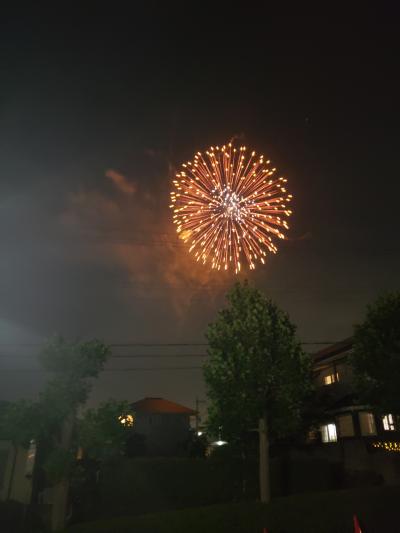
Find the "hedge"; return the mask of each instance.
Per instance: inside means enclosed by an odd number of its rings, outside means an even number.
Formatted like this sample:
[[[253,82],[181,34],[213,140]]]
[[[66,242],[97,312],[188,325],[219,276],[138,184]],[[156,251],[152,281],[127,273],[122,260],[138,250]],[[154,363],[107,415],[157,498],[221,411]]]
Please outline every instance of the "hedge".
[[[256,500],[258,496],[258,466],[256,460],[243,462],[238,459],[139,458],[133,459],[122,459],[102,468],[99,483],[83,491],[76,507],[74,522],[92,520],[98,517],[106,518],[127,515],[133,515],[223,503]],[[283,482],[284,475],[281,463],[274,459],[271,463],[272,495],[277,496],[294,492],[325,490],[336,488],[336,465],[323,461],[296,461],[291,463],[287,482]]]
[[[275,499],[268,505],[247,502],[243,503],[204,507],[132,517],[128,517],[92,522],[71,527],[64,533],[188,533],[262,533],[264,527],[268,528],[268,533],[353,533],[353,514],[357,514],[363,531],[370,533],[395,533],[399,531],[400,515],[398,505],[400,494],[400,487],[380,487],[376,488],[344,490],[292,495],[288,497]]]

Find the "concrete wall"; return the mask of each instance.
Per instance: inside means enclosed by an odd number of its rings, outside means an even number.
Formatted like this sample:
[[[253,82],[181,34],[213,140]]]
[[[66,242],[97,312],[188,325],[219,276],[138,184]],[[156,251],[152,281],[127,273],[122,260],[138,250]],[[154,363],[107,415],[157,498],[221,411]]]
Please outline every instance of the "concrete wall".
[[[372,451],[368,449],[366,440],[357,438],[350,438],[348,439],[342,439],[336,443],[323,444],[313,447],[312,451],[305,454],[301,452],[295,455],[302,456],[307,455],[315,458],[341,463],[346,471],[351,472],[373,472],[381,476],[386,484],[400,484],[400,453],[392,452],[381,450]]]
[[[4,501],[8,499],[9,492],[11,488],[10,484],[14,453],[9,441],[0,441],[0,500]]]
[[[32,489],[32,478],[26,477],[25,472],[27,457],[27,450],[21,447],[15,448],[10,441],[0,441],[0,501],[12,500],[27,504],[30,502]]]

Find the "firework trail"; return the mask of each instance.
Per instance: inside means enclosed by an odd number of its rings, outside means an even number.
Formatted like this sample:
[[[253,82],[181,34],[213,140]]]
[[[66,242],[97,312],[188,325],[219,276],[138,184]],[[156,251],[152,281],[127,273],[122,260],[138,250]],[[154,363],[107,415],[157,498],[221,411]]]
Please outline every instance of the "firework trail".
[[[180,238],[190,245],[189,251],[194,253],[195,258],[205,264],[209,262],[214,269],[234,269],[237,274],[245,262],[254,270],[257,260],[264,264],[268,252],[277,253],[275,238],[284,239],[283,230],[288,229],[286,218],[292,214],[286,205],[292,200],[292,195],[287,193],[285,186],[287,180],[282,177],[274,177],[276,169],[270,167],[270,161],[252,151],[249,156],[246,147],[235,148],[232,142],[221,147],[212,147],[204,153],[197,152],[193,160],[182,165],[182,169],[173,181],[175,189],[171,194],[171,207],[174,211],[173,219]]]

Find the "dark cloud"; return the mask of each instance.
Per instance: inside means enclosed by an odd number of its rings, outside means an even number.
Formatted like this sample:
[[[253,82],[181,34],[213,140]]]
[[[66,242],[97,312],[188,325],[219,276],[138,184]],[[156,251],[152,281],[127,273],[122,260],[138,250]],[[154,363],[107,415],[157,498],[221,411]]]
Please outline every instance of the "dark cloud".
[[[361,319],[366,304],[382,290],[397,288],[400,263],[397,214],[398,46],[398,31],[391,21],[378,17],[355,24],[335,23],[325,17],[271,19],[266,32],[263,8],[249,27],[232,11],[232,20],[206,16],[207,39],[200,39],[193,25],[159,7],[147,14],[139,9],[135,20],[118,14],[75,21],[54,24],[41,20],[39,36],[28,17],[7,24],[0,36],[4,75],[0,89],[0,251],[0,317],[5,323],[42,338],[57,331],[74,338],[96,336],[108,341],[191,342],[202,340],[207,323],[213,320],[233,279],[225,273],[214,273],[195,262],[175,233],[168,208],[170,184],[175,169],[197,151],[235,137],[267,155],[289,180],[294,212],[288,241],[281,243],[279,253],[254,272],[243,274],[290,313],[303,340],[336,340],[349,334],[353,323]],[[157,370],[161,360],[148,358],[139,364],[153,366],[155,371],[104,374],[94,397],[164,395],[193,405],[193,397],[204,394],[199,373]],[[15,389],[24,392],[28,383],[14,379]]]

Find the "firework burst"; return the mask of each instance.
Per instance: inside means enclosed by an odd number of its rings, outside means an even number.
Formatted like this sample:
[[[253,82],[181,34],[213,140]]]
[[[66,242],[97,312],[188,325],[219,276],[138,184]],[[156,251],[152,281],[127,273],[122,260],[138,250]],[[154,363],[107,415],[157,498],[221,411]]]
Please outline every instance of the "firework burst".
[[[245,262],[253,270],[258,261],[264,264],[268,252],[277,253],[277,248],[273,241],[277,238],[284,239],[283,230],[288,229],[286,218],[292,214],[286,205],[292,200],[292,195],[287,193],[285,186],[287,180],[282,177],[274,177],[276,171],[262,155],[258,156],[254,151],[249,155],[245,146],[235,148],[230,142],[228,145],[212,147],[203,154],[198,151],[192,161],[185,163],[173,182],[175,189],[171,194],[171,207],[174,211],[173,219],[181,239],[190,244],[189,252],[193,251],[197,261],[210,262],[212,267],[219,270],[233,268],[237,274]]]

